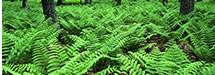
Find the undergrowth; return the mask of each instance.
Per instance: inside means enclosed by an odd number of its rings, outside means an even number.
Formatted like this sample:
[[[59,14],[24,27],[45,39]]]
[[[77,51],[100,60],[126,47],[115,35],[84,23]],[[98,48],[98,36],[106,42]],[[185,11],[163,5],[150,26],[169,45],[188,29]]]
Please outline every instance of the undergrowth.
[[[116,6],[112,3],[96,3],[92,5],[61,5],[56,8],[59,21],[53,25],[50,19],[44,21],[44,17],[42,13],[42,5],[38,3],[29,3],[29,9],[21,9],[21,2],[9,2],[3,1],[3,28],[2,37],[3,43],[2,47],[3,63],[3,74],[28,75],[69,75],[140,75],[215,75],[215,9],[215,5],[207,5],[202,2],[196,3],[194,12],[185,16],[179,15],[179,3],[174,1],[169,3],[166,7],[162,5],[162,3],[156,1],[146,2],[137,0],[137,2],[132,2],[124,3],[120,6]],[[59,25],[64,28],[58,31],[57,32],[56,28]],[[61,34],[62,35],[61,42],[56,38]]]

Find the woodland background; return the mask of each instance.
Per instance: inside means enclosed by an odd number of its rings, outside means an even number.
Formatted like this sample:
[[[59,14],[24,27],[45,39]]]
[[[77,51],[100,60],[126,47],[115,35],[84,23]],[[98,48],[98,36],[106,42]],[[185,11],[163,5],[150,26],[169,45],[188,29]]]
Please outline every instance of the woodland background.
[[[57,22],[53,23],[51,18],[45,18],[43,12],[42,3],[35,1],[29,1],[28,9],[22,7],[22,1],[16,1],[12,2],[8,1],[3,1],[2,10],[3,14],[2,29],[2,46],[3,64],[2,68],[3,75],[48,75],[46,74],[55,75],[135,75],[215,75],[215,1],[205,2],[203,1],[195,2],[194,11],[186,15],[179,15],[180,3],[181,2],[169,0],[168,4],[165,7],[160,1],[156,0],[148,2],[144,0],[138,0],[135,2],[132,1],[124,2],[118,7],[114,1],[103,1],[87,5],[79,4],[65,4],[58,6],[56,6]],[[59,31],[55,29],[60,25],[62,27]],[[62,37],[59,39],[59,34]]]

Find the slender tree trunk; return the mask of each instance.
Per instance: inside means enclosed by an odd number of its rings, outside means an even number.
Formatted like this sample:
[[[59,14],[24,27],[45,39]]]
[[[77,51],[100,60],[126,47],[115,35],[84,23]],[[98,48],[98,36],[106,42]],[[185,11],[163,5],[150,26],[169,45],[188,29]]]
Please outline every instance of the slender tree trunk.
[[[151,0],[147,0],[145,1],[149,1]]]
[[[93,0],[90,0],[90,4],[94,3],[93,2]]]
[[[28,0],[23,0],[22,3],[22,7],[24,8],[28,8]]]
[[[85,0],[85,4],[88,4],[88,0]]]
[[[16,0],[11,0],[11,2],[14,2]]]
[[[181,0],[180,3],[180,14],[184,15],[188,14],[194,10],[194,0]]]
[[[46,19],[50,18],[51,17],[53,22],[56,23],[57,21],[57,16],[55,6],[54,0],[42,0],[43,11],[43,15],[44,14]]]
[[[197,0],[197,2],[201,1],[203,0]]]
[[[58,0],[57,5],[61,5],[63,2],[63,0]]]

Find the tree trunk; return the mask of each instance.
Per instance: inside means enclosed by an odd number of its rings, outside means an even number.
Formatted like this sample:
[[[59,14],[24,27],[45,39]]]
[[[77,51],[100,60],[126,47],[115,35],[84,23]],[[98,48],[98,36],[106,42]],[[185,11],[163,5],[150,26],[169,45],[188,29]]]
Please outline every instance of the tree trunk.
[[[197,2],[201,1],[203,0],[197,0]]]
[[[11,0],[11,2],[14,2],[16,0]]]
[[[149,1],[151,0],[146,0]]]
[[[85,4],[88,4],[88,0],[85,0]]]
[[[181,0],[180,3],[180,14],[184,15],[188,14],[194,10],[194,0]]]
[[[51,17],[53,22],[56,23],[57,21],[57,16],[55,6],[54,0],[42,0],[43,11],[43,15],[44,14],[46,19],[50,18]]]
[[[85,0],[85,4],[92,4],[93,2],[93,0],[89,0],[91,1],[89,3],[88,0]]]
[[[57,22],[57,16],[55,7],[55,3],[54,0],[42,0],[43,14],[45,15],[45,19],[47,19],[51,17],[52,18],[52,22],[55,23]],[[60,38],[62,38],[62,34],[60,32],[60,36],[59,34],[58,37],[57,37],[59,41],[64,41]],[[59,26],[57,27],[57,31],[61,29],[63,27]]]
[[[93,0],[90,0],[90,4],[94,3],[93,2]]]
[[[121,0],[116,0],[117,4],[117,5],[121,5]]]
[[[28,8],[28,0],[23,0],[22,3],[23,7],[22,5],[23,8]]]
[[[58,0],[57,5],[57,6],[62,4],[63,2],[63,0]]]

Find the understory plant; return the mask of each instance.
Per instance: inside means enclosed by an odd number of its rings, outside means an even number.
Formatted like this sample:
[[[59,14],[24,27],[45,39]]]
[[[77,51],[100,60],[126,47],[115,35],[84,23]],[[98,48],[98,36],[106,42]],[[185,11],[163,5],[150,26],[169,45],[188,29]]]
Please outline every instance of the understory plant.
[[[2,44],[2,60],[3,64],[2,69],[3,74],[8,75],[12,74],[15,75],[48,75],[46,74],[55,75],[214,75],[215,73],[215,8],[214,10],[215,5],[208,5],[201,2],[195,3],[195,11],[185,16],[179,14],[179,3],[175,1],[170,1],[166,7],[162,5],[162,3],[158,1],[153,1],[149,2],[136,0],[138,2],[125,2],[120,6],[116,6],[112,3],[96,3],[92,5],[73,5],[57,6],[56,8],[59,22],[53,24],[50,19],[46,20],[42,13],[42,6],[38,3],[29,3],[29,9],[21,9],[21,2],[9,2],[3,1]],[[55,30],[59,24],[63,28],[60,30]],[[58,39],[59,35],[62,35],[61,39]]]

